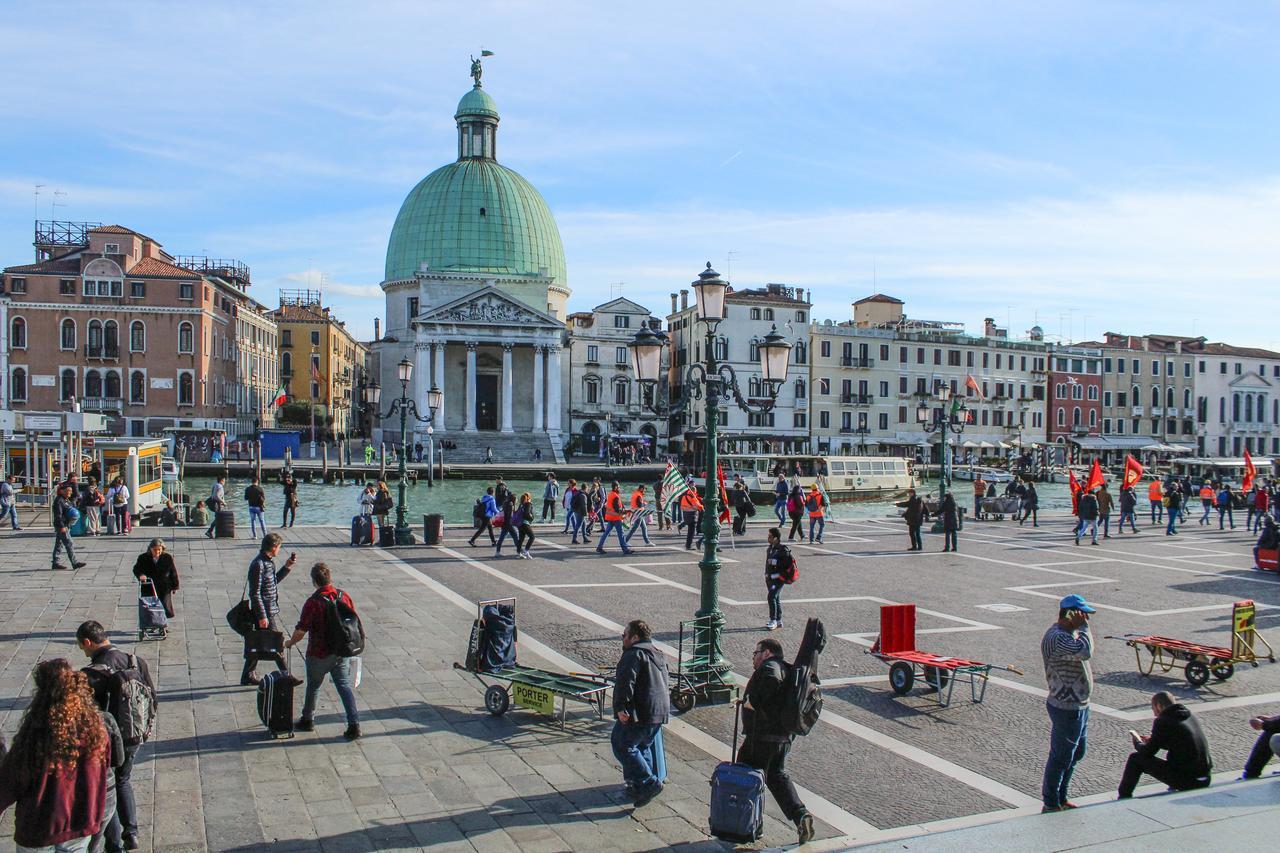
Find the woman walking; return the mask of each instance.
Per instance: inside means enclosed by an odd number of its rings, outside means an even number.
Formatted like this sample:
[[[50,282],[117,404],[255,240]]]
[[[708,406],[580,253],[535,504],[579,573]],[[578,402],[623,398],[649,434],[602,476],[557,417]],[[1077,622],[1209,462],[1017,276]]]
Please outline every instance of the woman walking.
[[[526,492],[521,495],[519,506],[516,511],[516,518],[518,533],[516,541],[517,555],[525,559],[531,559],[529,548],[535,540],[532,524],[533,520],[533,507],[532,498],[530,492]]]
[[[297,484],[291,473],[286,472],[282,478],[283,503],[281,527],[293,527],[296,517],[296,509],[298,505]]]
[[[788,536],[788,541],[793,541],[798,537],[801,541],[805,540],[802,525],[802,521],[805,504],[805,496],[800,484],[795,484],[792,488],[787,500],[786,508],[791,522],[791,526]]]
[[[950,551],[954,552],[958,550],[957,545],[958,518],[959,512],[952,492],[947,492],[939,507],[939,514],[943,523],[944,535],[944,551]]]
[[[40,662],[34,670],[35,691],[14,738],[12,747],[0,761],[0,812],[17,803],[14,837],[18,851],[48,850],[57,853],[79,853],[88,849],[92,837],[102,828],[112,753],[107,730],[84,673],[74,670],[67,660],[62,658]]]
[[[130,529],[128,506],[130,495],[128,488],[121,477],[116,477],[107,493],[105,501],[112,515],[117,519],[117,533],[121,535],[128,533]]]
[[[164,541],[159,538],[153,538],[146,551],[137,558],[132,572],[140,582],[149,581],[154,584],[156,596],[161,600],[167,617],[171,619],[175,616],[171,594],[179,589],[179,576],[172,556],[166,551]]]

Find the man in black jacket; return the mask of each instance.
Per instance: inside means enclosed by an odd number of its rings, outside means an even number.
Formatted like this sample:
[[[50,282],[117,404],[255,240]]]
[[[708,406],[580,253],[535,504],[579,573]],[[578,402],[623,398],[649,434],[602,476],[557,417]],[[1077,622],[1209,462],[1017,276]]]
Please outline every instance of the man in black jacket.
[[[52,508],[52,518],[55,535],[55,542],[52,558],[52,569],[56,570],[68,568],[59,562],[59,553],[64,547],[73,568],[78,569],[84,567],[85,563],[76,560],[69,531],[73,523],[70,512],[73,506],[72,487],[65,483],[58,486]]]
[[[918,496],[914,489],[908,489],[908,499],[900,505],[904,507],[903,518],[908,527],[910,544],[909,551],[922,551],[923,547],[920,531],[923,524],[928,518],[928,512],[924,500]]]
[[[650,627],[642,620],[632,620],[626,627],[622,636],[624,651],[617,665],[613,693],[613,710],[616,721],[611,734],[611,745],[615,756],[620,762],[627,787],[634,792],[637,809],[648,803],[662,791],[663,785],[646,756],[661,727],[670,720],[668,673],[664,657],[652,644]]]
[[[1131,798],[1141,774],[1146,773],[1175,790],[1187,790],[1210,786],[1212,765],[1207,743],[1198,722],[1186,707],[1178,703],[1170,693],[1162,691],[1152,695],[1151,706],[1156,718],[1150,736],[1143,737],[1131,731],[1135,749],[1127,761],[1117,795],[1121,799]],[[1162,750],[1168,750],[1168,757],[1162,760],[1155,755]]]
[[[279,534],[272,533],[263,538],[259,553],[251,563],[248,574],[247,585],[248,598],[256,628],[282,632],[279,621],[278,583],[288,575],[296,561],[296,553],[292,553],[282,568],[276,570],[274,558],[280,551],[283,539]],[[240,684],[245,686],[256,685],[260,679],[255,672],[260,656],[246,648],[245,663]],[[288,670],[283,652],[266,656],[273,660],[281,672]]]
[[[753,656],[754,671],[745,688],[745,698],[742,705],[742,721],[745,738],[737,756],[737,762],[759,769],[764,773],[767,786],[787,818],[796,825],[800,845],[809,842],[814,835],[813,819],[800,799],[784,765],[794,737],[781,723],[785,681],[789,667],[785,661],[780,643],[772,638],[764,638],[757,643]]]

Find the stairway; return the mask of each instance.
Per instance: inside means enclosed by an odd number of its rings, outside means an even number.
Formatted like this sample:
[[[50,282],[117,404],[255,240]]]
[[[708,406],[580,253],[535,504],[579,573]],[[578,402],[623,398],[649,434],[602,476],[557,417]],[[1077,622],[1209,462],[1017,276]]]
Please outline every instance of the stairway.
[[[547,433],[520,432],[507,434],[495,432],[475,432],[451,431],[446,433],[438,433],[434,436],[437,442],[453,442],[457,447],[443,449],[445,464],[477,464],[485,462],[486,451],[492,448],[494,463],[533,463],[535,449],[541,449],[541,461],[548,463],[564,463],[562,448],[555,446]]]

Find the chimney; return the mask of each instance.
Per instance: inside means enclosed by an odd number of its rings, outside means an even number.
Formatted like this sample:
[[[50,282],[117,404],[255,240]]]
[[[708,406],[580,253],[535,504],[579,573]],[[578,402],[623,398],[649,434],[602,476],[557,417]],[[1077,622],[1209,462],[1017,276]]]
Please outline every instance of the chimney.
[[[984,336],[989,337],[995,337],[997,331],[994,320],[993,318],[984,318]]]
[[[374,322],[374,341],[377,341],[381,339],[380,326],[380,319],[375,317]]]
[[[670,294],[671,304],[671,313],[673,314],[677,313],[677,294],[673,292]]]
[[[681,289],[680,294],[681,310],[687,309],[688,305],[688,290],[684,289]]]
[[[1142,342],[1142,348],[1145,352],[1150,350],[1150,338],[1144,335],[1141,340]]]
[[[804,300],[804,288],[796,288],[796,300],[803,302]]]

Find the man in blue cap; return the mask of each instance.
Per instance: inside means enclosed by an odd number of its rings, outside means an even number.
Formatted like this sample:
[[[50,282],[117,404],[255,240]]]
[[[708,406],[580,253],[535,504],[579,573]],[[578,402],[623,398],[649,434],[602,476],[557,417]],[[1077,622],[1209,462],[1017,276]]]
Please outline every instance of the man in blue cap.
[[[1045,768],[1042,788],[1043,812],[1053,812],[1076,807],[1067,798],[1069,784],[1075,767],[1085,754],[1089,704],[1093,681],[1090,662],[1093,649],[1093,640],[1089,630],[1089,616],[1096,611],[1079,594],[1071,594],[1061,600],[1058,618],[1042,638],[1041,649],[1048,689],[1046,704],[1051,724],[1050,754]]]

